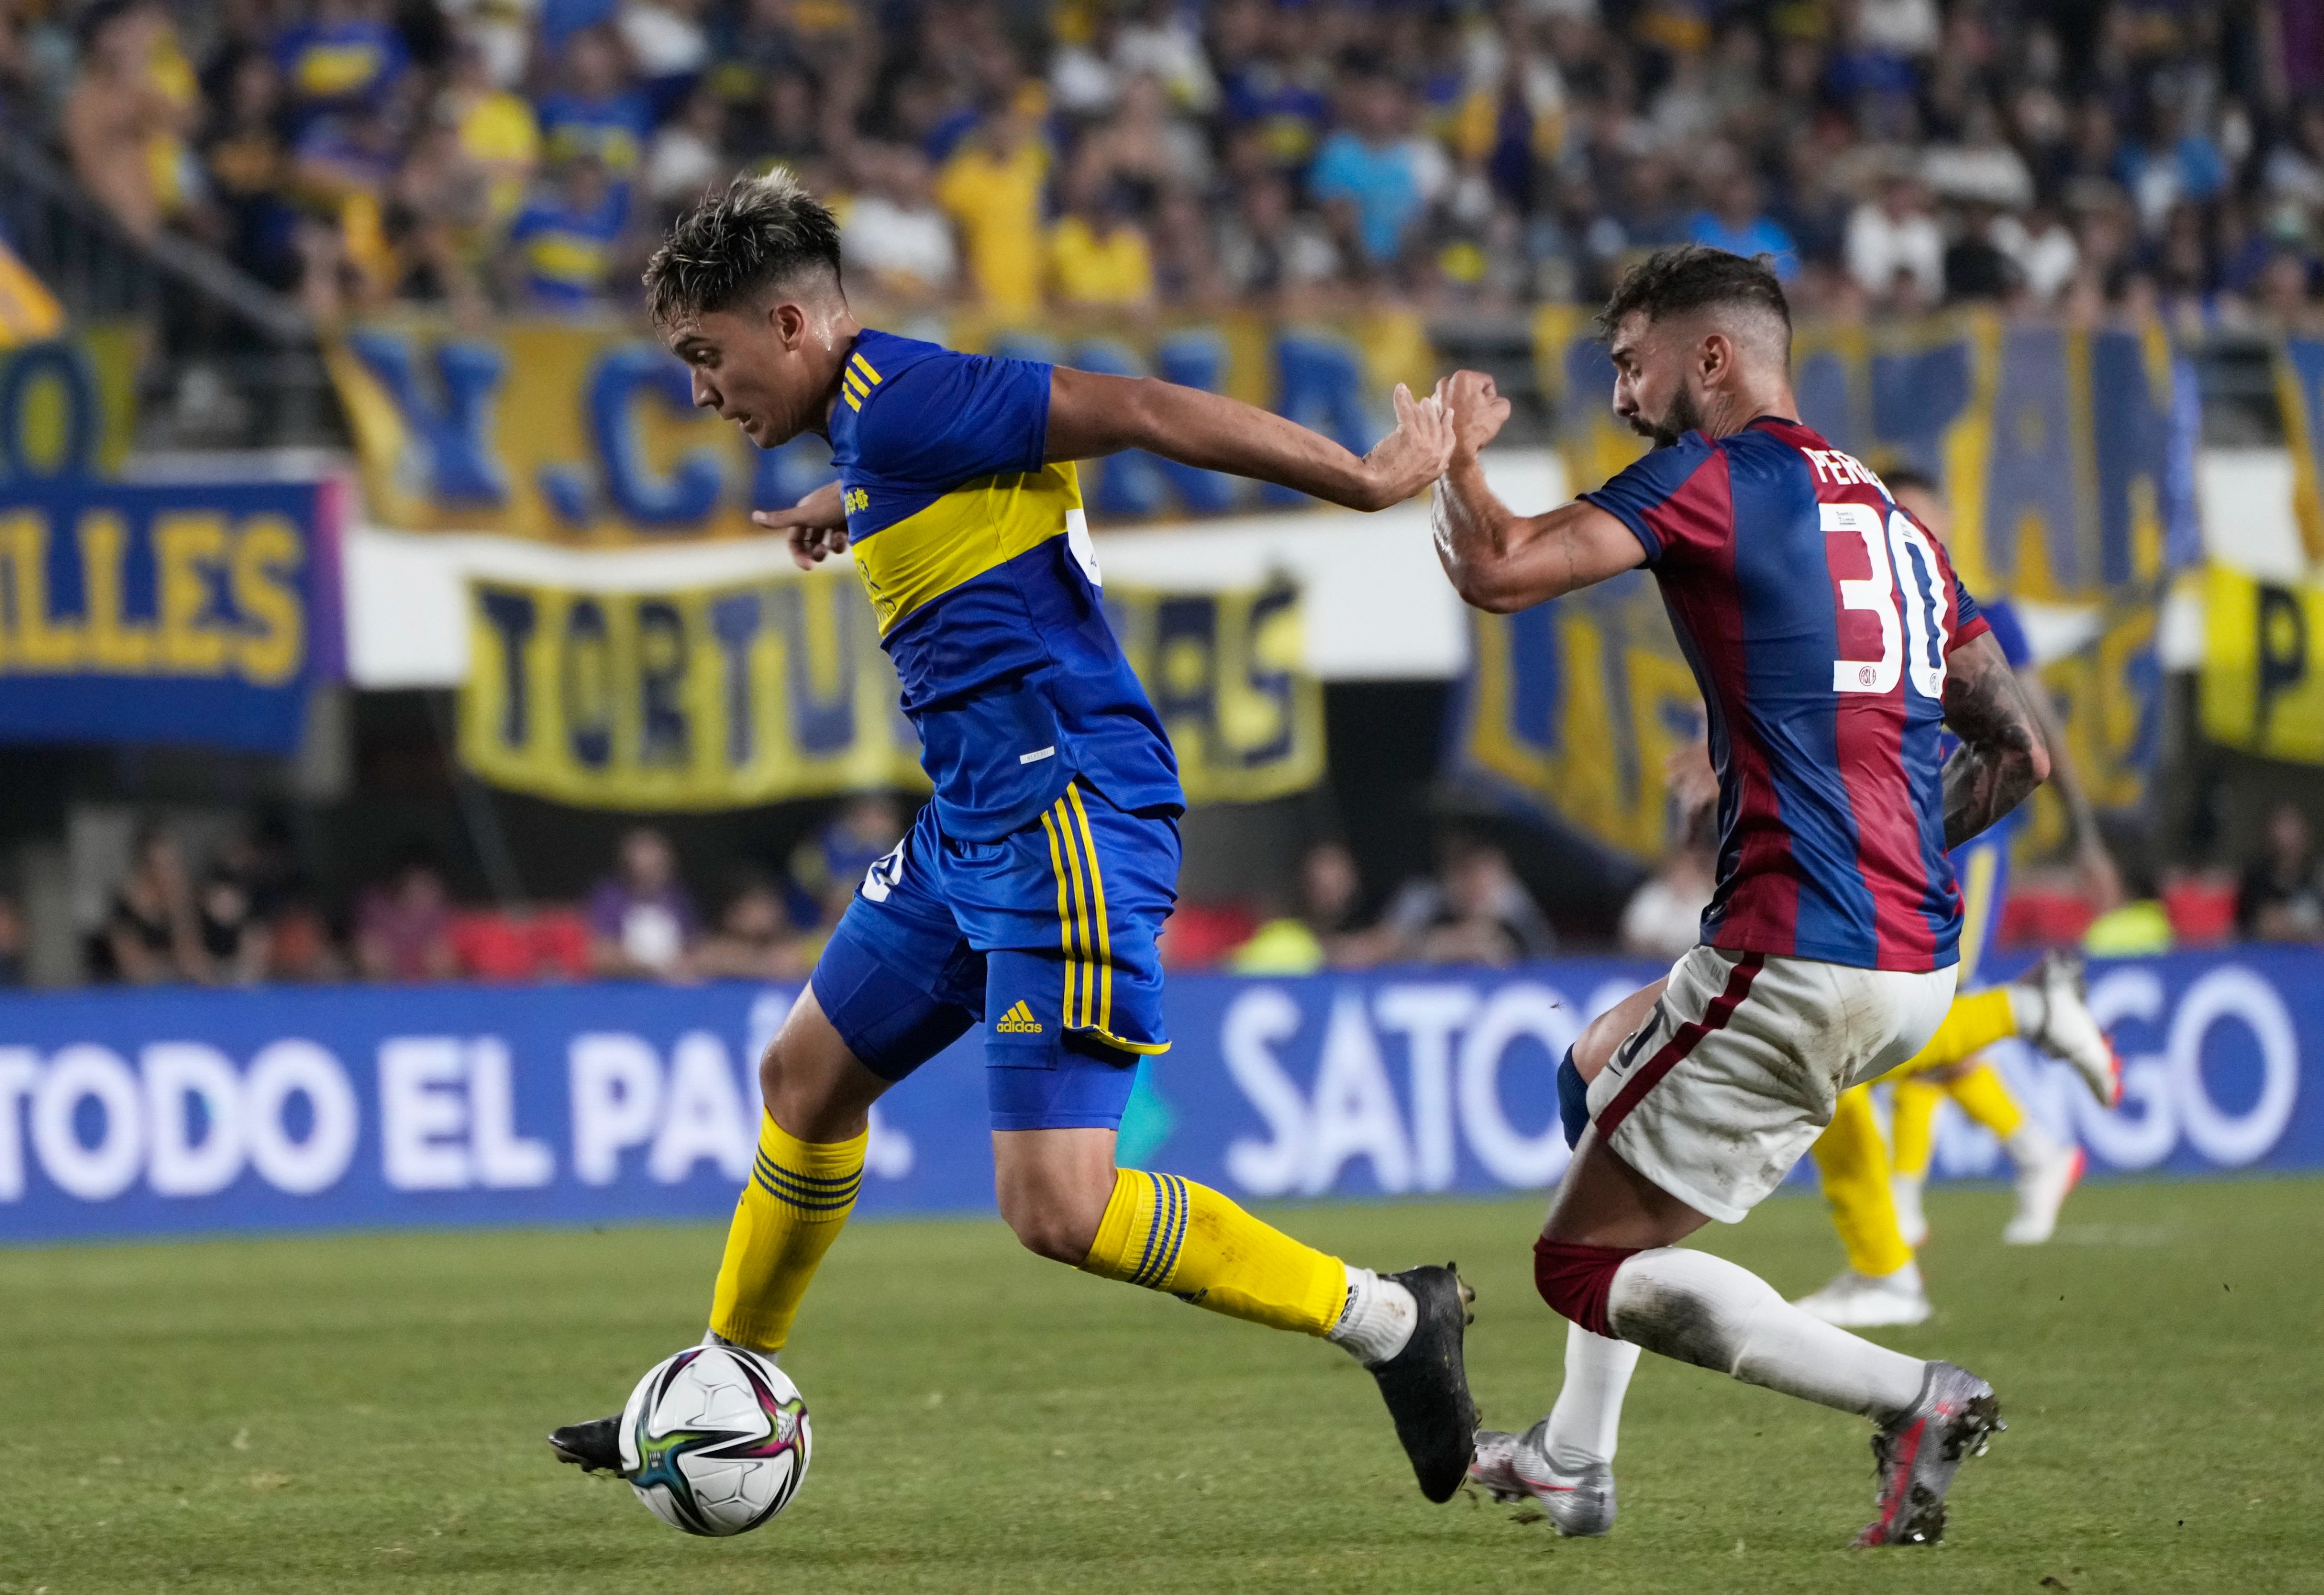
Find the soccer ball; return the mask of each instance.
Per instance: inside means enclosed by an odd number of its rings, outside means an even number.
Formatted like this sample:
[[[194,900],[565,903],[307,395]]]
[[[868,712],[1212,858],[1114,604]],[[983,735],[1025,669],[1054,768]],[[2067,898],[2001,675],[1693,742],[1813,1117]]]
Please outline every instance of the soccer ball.
[[[764,1525],[789,1503],[807,1471],[812,1437],[806,1403],[794,1384],[770,1360],[744,1349],[712,1344],[687,1348],[657,1365],[638,1383],[624,1409],[619,1434],[622,1470],[640,1499],[660,1519],[689,1534],[725,1537]]]

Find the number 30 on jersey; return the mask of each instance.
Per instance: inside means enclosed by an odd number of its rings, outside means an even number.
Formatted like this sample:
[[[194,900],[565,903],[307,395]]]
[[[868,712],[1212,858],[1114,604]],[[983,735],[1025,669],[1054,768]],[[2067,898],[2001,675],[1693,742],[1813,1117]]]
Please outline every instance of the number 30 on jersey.
[[[1900,510],[1860,503],[1826,502],[1819,505],[1822,531],[1851,535],[1861,542],[1870,570],[1863,578],[1840,577],[1836,584],[1841,611],[1870,613],[1877,625],[1881,647],[1877,659],[1837,659],[1833,663],[1832,690],[1841,693],[1884,695],[1895,689],[1900,675],[1908,671],[1913,687],[1923,696],[1941,702],[1945,678],[1947,585],[1941,563],[1922,529]],[[1898,594],[1904,598],[1900,623]]]

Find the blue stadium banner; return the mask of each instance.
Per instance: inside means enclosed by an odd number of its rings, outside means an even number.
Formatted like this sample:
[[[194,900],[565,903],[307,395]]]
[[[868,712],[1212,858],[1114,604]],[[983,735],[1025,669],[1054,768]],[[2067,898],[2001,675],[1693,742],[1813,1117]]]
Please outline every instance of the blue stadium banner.
[[[270,1230],[724,1220],[752,1160],[757,1114],[754,1060],[790,1005],[788,988],[603,985],[23,994],[0,1001],[0,1241]],[[1567,1162],[1554,1105],[1554,1064],[1590,1017],[1661,970],[1632,962],[1574,960],[1510,972],[1413,969],[1277,980],[1194,975],[1174,980],[1168,1000],[1175,1050],[1148,1064],[1121,1131],[1123,1161],[1180,1173],[1247,1199],[1543,1191]],[[2095,1170],[2126,1174],[2324,1169],[2324,954],[2255,948],[2095,965],[2091,1001],[2126,1055],[2126,1105],[2101,1111],[2065,1069],[2006,1043],[2003,1065],[2035,1116],[2087,1148]],[[944,1054],[882,1101],[873,1120],[862,1205],[868,1214],[989,1209],[991,1175],[982,1065],[972,1040]],[[1947,1108],[1936,1146],[1940,1177],[2002,1174],[1999,1148]]]
[[[337,537],[342,491],[336,482],[128,486],[82,477],[17,477],[0,483],[0,740],[22,742],[180,742],[282,753],[296,750],[303,731],[309,686],[341,670]]]
[[[727,423],[693,407],[687,369],[640,329],[622,325],[508,324],[480,335],[417,319],[363,324],[333,339],[326,355],[356,441],[368,512],[377,523],[406,530],[490,532],[586,547],[751,535],[748,509],[788,504],[833,477],[827,445],[809,435],[770,451],[755,450]],[[969,350],[1054,362],[1111,374],[1159,376],[1275,410],[1363,452],[1393,425],[1388,395],[1399,380],[1425,391],[1435,372],[1422,321],[1409,311],[1383,311],[1322,324],[1281,324],[1247,313],[1164,327],[1062,315],[1032,327],[964,316],[949,324],[905,324],[892,330]],[[1303,496],[1133,453],[1084,468],[1092,518],[1125,520],[1308,504]]]
[[[2295,519],[2310,563],[2324,564],[2324,337],[2288,337],[2276,343],[2273,360],[2276,394],[2294,475],[2293,503]]]

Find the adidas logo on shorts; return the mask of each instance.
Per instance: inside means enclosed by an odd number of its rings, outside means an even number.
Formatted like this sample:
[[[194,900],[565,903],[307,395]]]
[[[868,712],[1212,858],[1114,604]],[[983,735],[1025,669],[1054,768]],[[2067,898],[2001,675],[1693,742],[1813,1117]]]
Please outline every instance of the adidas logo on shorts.
[[[1041,1024],[1035,1019],[1025,1001],[1019,1000],[996,1022],[995,1031],[1003,1034],[1040,1034],[1043,1030]]]

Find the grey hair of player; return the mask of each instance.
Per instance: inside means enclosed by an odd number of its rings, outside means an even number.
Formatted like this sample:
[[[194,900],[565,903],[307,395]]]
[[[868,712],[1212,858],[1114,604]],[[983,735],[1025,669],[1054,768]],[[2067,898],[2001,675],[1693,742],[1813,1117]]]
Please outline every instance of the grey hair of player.
[[[825,278],[832,292],[840,290],[841,255],[838,226],[830,210],[779,166],[761,177],[737,177],[722,191],[712,191],[677,220],[642,273],[650,314],[658,327],[678,328],[708,313],[744,306],[770,290],[792,287],[814,277]]]
[[[1711,317],[1731,337],[1753,346],[1754,351],[1788,364],[1792,328],[1787,297],[1766,256],[1748,257],[1698,244],[1658,249],[1626,273],[1596,318],[1600,337],[1610,340],[1630,316],[1642,313],[1649,323]]]

